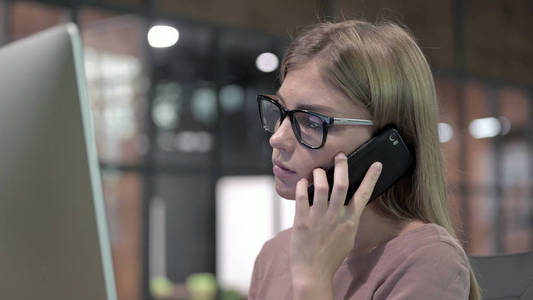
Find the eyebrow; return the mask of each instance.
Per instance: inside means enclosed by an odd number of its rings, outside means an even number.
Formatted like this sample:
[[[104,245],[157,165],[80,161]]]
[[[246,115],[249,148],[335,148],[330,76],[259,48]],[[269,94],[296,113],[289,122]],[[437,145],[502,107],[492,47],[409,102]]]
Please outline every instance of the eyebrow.
[[[297,105],[295,109],[300,109],[307,110],[324,114],[336,114],[329,107],[318,104],[304,104],[302,105]],[[279,93],[279,91],[278,90],[275,94],[276,98],[286,107],[286,103],[283,98]]]

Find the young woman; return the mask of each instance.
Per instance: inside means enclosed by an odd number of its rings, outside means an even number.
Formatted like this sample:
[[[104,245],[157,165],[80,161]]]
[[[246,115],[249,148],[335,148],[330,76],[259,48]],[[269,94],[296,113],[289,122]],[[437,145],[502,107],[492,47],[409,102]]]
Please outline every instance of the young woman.
[[[271,134],[272,157],[276,191],[281,197],[297,200],[293,227],[280,233],[264,245],[255,262],[249,299],[480,299],[479,289],[466,255],[456,238],[449,216],[443,167],[438,138],[438,112],[434,84],[430,69],[420,49],[406,30],[392,23],[372,24],[360,21],[318,24],[298,36],[289,47],[281,67],[281,87],[274,95],[258,96],[263,127]],[[362,183],[347,206],[342,205],[346,196],[348,176],[346,156],[388,124],[394,124],[415,156],[414,167],[382,195],[366,205],[382,169],[381,163],[377,162],[370,167]],[[324,171],[333,167],[335,171],[333,189],[328,200],[328,184]],[[313,206],[309,206],[307,188],[312,181],[315,187]]]

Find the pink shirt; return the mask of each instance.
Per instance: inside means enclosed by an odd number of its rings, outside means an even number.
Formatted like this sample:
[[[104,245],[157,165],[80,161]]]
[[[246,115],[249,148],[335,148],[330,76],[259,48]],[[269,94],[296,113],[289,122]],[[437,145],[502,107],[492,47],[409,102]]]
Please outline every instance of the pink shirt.
[[[468,258],[457,240],[452,237],[444,228],[438,225],[429,223],[400,235],[374,249],[368,253],[356,256],[352,254],[348,255],[335,274],[333,281],[334,299],[385,299],[394,300],[407,299],[411,300],[446,299],[455,300],[468,299],[470,283],[469,278]],[[289,264],[289,244],[291,229],[281,232],[272,239],[265,243],[255,262],[251,285],[248,299],[273,299],[277,300],[292,299],[292,291]]]

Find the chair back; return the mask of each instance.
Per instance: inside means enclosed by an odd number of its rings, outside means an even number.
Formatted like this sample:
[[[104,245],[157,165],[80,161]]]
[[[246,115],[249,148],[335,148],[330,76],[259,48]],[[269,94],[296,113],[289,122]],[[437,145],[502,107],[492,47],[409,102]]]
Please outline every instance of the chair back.
[[[474,256],[470,257],[471,264],[480,286],[483,299],[488,300],[529,300],[533,299],[533,251],[523,253],[492,256]]]

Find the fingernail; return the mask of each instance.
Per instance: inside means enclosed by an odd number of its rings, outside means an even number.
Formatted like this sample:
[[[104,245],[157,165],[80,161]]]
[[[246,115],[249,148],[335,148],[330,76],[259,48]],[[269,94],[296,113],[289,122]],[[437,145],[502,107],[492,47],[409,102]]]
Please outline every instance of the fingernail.
[[[376,167],[375,165],[376,171],[381,172],[383,166],[381,162],[376,162]]]

